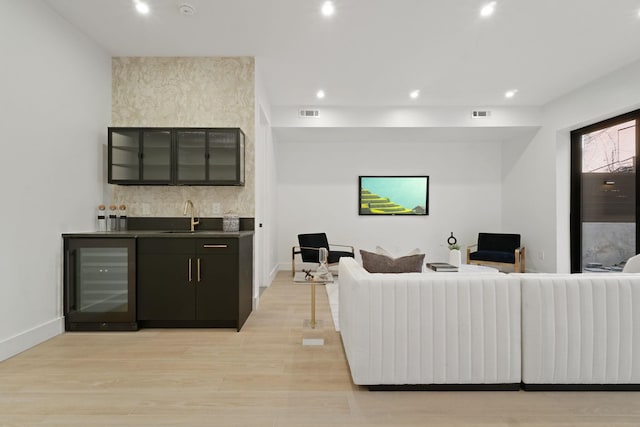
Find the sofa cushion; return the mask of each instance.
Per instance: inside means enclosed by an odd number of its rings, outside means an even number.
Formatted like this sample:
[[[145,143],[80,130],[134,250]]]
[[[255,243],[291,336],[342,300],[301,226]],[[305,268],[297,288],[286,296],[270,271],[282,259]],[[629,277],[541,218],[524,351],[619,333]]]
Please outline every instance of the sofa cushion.
[[[515,252],[507,252],[491,250],[480,250],[469,254],[469,258],[472,260],[491,261],[495,262],[508,263],[515,263]]]
[[[364,269],[371,273],[409,273],[422,272],[422,265],[426,254],[418,254],[394,258],[362,250],[360,250]]]

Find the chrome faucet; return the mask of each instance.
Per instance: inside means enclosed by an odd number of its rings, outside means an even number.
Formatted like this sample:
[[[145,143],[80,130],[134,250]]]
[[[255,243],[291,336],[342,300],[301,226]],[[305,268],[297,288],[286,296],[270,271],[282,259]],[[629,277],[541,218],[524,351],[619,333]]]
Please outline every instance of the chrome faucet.
[[[199,219],[194,219],[194,205],[192,201],[191,200],[187,200],[184,206],[183,215],[186,215],[189,208],[190,206],[190,213],[191,217],[190,222],[190,231],[193,232],[196,224],[197,226],[199,223]]]

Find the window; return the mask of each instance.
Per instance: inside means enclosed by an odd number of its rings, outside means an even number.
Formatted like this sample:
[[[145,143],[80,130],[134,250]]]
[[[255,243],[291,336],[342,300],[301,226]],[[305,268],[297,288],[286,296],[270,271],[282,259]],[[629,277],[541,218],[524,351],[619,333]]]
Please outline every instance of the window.
[[[612,272],[621,271],[626,260],[638,252],[638,211],[636,204],[640,187],[637,183],[636,164],[639,140],[637,123],[640,118],[640,110],[573,131],[571,135],[572,176],[571,197],[571,260],[572,272]]]

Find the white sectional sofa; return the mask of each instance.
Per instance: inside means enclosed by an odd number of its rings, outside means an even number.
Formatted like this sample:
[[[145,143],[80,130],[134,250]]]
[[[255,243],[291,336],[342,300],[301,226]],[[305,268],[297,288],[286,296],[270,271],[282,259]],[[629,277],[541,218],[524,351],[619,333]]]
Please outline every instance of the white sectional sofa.
[[[374,389],[448,389],[506,389],[545,390],[640,390],[640,274],[521,274],[425,273],[373,274],[368,272],[353,259],[342,258],[339,267],[339,315],[342,339],[354,383]]]
[[[426,388],[499,389],[518,389],[521,383],[520,282],[518,278],[500,273],[484,274],[440,273],[373,274],[368,272],[353,259],[341,258],[339,268],[339,314],[342,339],[354,383],[381,389],[393,388],[397,386]]]
[[[522,274],[512,275],[520,280],[522,292],[522,351],[524,388],[528,390],[549,389],[640,389],[640,274],[623,274]]]

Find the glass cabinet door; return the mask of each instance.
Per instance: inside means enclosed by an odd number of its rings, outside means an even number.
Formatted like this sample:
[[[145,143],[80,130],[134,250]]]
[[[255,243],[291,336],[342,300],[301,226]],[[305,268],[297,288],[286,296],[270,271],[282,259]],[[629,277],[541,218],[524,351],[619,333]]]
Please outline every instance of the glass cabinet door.
[[[131,181],[140,179],[140,171],[139,156],[140,152],[139,141],[139,132],[134,130],[124,131],[110,131],[109,138],[109,153],[110,159],[109,182],[114,181]]]
[[[171,180],[171,130],[144,130],[141,135],[142,139],[142,181],[163,182],[169,183]]]
[[[177,131],[177,181],[181,182],[206,181],[206,131],[196,130]]]
[[[126,247],[112,248],[87,247],[77,249],[76,280],[76,310],[81,313],[96,313],[125,312],[129,310],[127,273],[128,267],[128,251]]]
[[[221,129],[216,129],[208,132],[209,140],[209,158],[208,173],[210,181],[215,182],[240,183],[240,168],[240,162],[244,160],[239,156],[244,156],[244,150],[239,150],[240,141],[237,137],[239,133],[236,129],[227,130]]]

